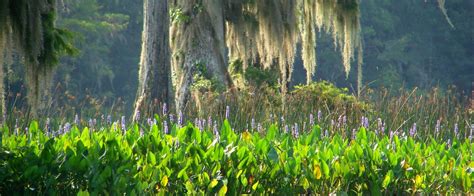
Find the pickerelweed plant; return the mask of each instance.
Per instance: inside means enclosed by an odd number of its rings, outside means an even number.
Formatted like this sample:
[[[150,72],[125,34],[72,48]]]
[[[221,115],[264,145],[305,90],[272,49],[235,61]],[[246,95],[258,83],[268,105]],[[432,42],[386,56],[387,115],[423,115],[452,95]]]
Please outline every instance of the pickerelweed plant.
[[[124,132],[118,120],[111,124],[98,122],[93,129],[72,124],[67,131],[63,128],[59,134],[46,134],[48,130],[42,130],[37,122],[32,122],[27,131],[11,132],[6,126],[1,130],[0,159],[0,193],[37,194],[50,194],[54,195],[83,193],[100,194],[153,194],[157,193],[178,194],[242,194],[246,193],[265,194],[343,194],[350,193],[375,194],[473,194],[472,183],[474,179],[474,144],[467,138],[462,139],[453,137],[449,144],[433,137],[421,140],[396,132],[392,135],[377,134],[364,127],[353,128],[354,134],[348,138],[330,130],[324,130],[316,123],[305,131],[297,125],[291,125],[291,130],[284,131],[279,121],[263,127],[264,131],[235,131],[226,119],[219,126],[216,121],[207,120],[213,124],[201,125],[202,129],[193,124],[181,125],[156,115],[149,123],[129,123]]]

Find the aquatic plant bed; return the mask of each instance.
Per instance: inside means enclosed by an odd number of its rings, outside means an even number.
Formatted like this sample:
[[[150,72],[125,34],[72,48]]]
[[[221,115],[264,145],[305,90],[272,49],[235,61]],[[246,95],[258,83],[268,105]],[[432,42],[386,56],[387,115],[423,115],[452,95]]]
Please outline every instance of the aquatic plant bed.
[[[48,136],[41,130],[36,122],[31,123],[27,132],[14,133],[5,127],[1,130],[0,167],[0,194],[45,194],[52,195],[75,194],[82,195],[125,194],[186,193],[232,195],[245,193],[292,194],[351,194],[360,193],[377,195],[422,193],[433,194],[472,194],[474,177],[474,145],[468,138],[463,141],[455,140],[448,142],[431,139],[419,140],[400,135],[382,136],[361,127],[352,138],[343,137],[337,134],[328,137],[322,132],[318,125],[314,125],[311,131],[293,134],[279,130],[276,124],[265,128],[260,132],[238,132],[233,130],[226,120],[220,129],[200,130],[191,124],[181,127],[175,125],[164,133],[163,127],[156,124],[149,126],[134,125],[126,131],[116,124],[106,128],[94,129],[71,127],[67,132],[53,136]]]

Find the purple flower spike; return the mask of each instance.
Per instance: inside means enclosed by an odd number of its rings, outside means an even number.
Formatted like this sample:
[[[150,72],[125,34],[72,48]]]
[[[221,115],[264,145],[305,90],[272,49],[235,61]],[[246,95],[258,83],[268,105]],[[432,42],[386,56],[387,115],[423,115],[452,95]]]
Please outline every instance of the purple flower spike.
[[[226,108],[225,117],[225,119],[229,119],[230,113],[230,108],[227,104]]]
[[[164,115],[165,117],[168,112],[167,108],[167,104],[165,102],[163,105],[163,109],[162,113],[163,111],[163,117]]]
[[[412,127],[411,129],[410,127],[409,133],[411,137],[414,137],[417,131],[417,126],[415,122]]]
[[[140,111],[137,111],[135,118],[135,121],[137,121],[137,123],[140,119]]]
[[[80,120],[78,114],[75,114],[74,123],[76,126],[80,125]]]
[[[121,119],[121,127],[122,131],[126,131],[126,123],[125,116],[122,116]]]
[[[166,120],[165,122],[164,120],[163,125],[164,134],[168,134],[169,133],[168,124]]]
[[[111,115],[107,115],[107,123],[109,126],[112,122],[112,118]]]
[[[319,109],[318,111],[317,118],[318,122],[321,122],[322,117],[322,113]]]
[[[298,138],[299,136],[299,130],[298,125],[299,124],[295,123],[293,129],[294,133],[293,133],[295,138]]]
[[[255,120],[256,119],[252,118],[251,123],[251,127],[252,131],[255,130]]]
[[[458,137],[459,129],[458,128],[458,124],[456,123],[454,127],[454,131],[455,137]]]
[[[59,135],[64,134],[62,127],[62,124],[60,124],[58,128],[58,131],[57,132]]]
[[[153,120],[152,122],[151,118],[147,118],[147,124],[151,127],[153,124]]]
[[[220,137],[219,132],[217,127],[217,123],[218,122],[214,121],[213,128],[213,133],[215,137],[219,140]]]
[[[309,115],[309,123],[311,127],[314,126],[314,117],[312,113]]]
[[[71,124],[70,123],[66,123],[64,126],[64,133],[68,133],[69,132],[71,128]]]
[[[178,120],[177,124],[178,122],[178,127],[181,127],[183,119],[183,115],[181,111],[179,111],[178,116]]]
[[[435,134],[438,135],[440,131],[441,125],[441,123],[439,119],[438,118],[435,129]]]
[[[211,130],[212,126],[212,117],[210,116],[208,116],[208,120],[207,124],[208,126],[208,130]]]
[[[169,119],[171,124],[173,124],[175,119],[173,114],[170,114]]]
[[[369,127],[369,123],[368,118],[363,116],[361,120],[361,123],[362,127],[367,128]]]
[[[473,133],[474,135],[474,124],[471,124],[470,135],[469,139],[473,139],[474,137]]]
[[[19,119],[16,119],[15,124],[14,131],[15,129],[15,134],[18,135],[19,135]]]
[[[88,122],[88,124],[89,128],[93,128],[94,124],[92,119],[90,118]]]

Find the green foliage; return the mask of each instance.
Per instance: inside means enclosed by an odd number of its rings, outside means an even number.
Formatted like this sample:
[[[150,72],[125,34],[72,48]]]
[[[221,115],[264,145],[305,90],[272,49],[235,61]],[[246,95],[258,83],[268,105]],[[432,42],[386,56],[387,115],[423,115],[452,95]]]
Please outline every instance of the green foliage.
[[[355,96],[348,94],[349,92],[347,88],[338,88],[332,83],[325,81],[320,82],[314,82],[308,85],[303,85],[295,86],[295,88],[292,92],[295,96],[310,97],[315,100],[319,102],[323,102],[333,107],[340,104],[351,106],[355,108],[364,108],[368,107],[368,105],[358,100]]]
[[[186,23],[190,21],[191,19],[191,17],[183,12],[181,8],[173,7],[174,8],[170,8],[170,20],[174,23],[178,23],[178,24],[182,23]]]
[[[193,81],[194,81],[191,87],[194,90],[196,90],[204,92],[221,92],[225,90],[225,88],[224,84],[220,84],[216,78],[216,76],[212,77],[210,72],[209,72],[205,63],[201,62],[194,63],[195,73],[193,77]]]
[[[454,140],[451,148],[434,140],[423,142],[396,136],[392,138],[378,137],[372,132],[361,128],[354,139],[343,139],[337,134],[332,137],[321,137],[318,124],[311,132],[303,133],[296,138],[289,134],[283,133],[274,125],[270,126],[266,134],[249,132],[236,133],[230,126],[225,120],[217,138],[209,130],[200,130],[191,124],[183,127],[173,126],[171,134],[164,134],[154,125],[148,129],[136,125],[123,134],[116,125],[98,130],[80,129],[74,126],[68,133],[55,138],[46,137],[36,122],[31,123],[28,135],[7,134],[2,138],[3,145],[0,151],[0,193],[37,194],[78,194],[83,195],[94,194],[181,194],[185,193],[192,194],[283,194],[328,193],[347,194],[357,193],[368,194],[447,194],[472,193],[474,163],[471,156],[474,145],[468,140],[462,141]],[[142,136],[139,130],[146,131]]]

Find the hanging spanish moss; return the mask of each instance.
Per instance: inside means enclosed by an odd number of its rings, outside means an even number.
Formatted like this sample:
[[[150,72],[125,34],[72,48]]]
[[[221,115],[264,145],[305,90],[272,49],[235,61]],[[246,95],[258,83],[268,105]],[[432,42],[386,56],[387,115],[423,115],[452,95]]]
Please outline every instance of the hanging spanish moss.
[[[28,101],[33,115],[38,109],[46,107],[47,103],[48,89],[51,83],[52,73],[54,65],[58,64],[60,55],[64,53],[73,54],[76,50],[66,41],[71,38],[71,34],[64,30],[55,28],[55,0],[37,0],[33,1],[27,0],[3,0],[0,4],[0,26],[5,27],[0,29],[0,50],[2,53],[2,58],[8,58],[12,56],[14,51],[22,55],[26,69],[26,82],[28,89]],[[4,64],[3,59],[0,64]]]
[[[334,40],[334,44],[341,52],[343,65],[347,76],[350,70],[352,61],[357,50],[362,51],[360,43],[359,0],[342,0],[338,1],[326,0],[304,0],[300,1],[290,0],[265,0],[247,1],[231,0],[228,5],[230,13],[227,22],[226,42],[229,49],[231,59],[244,59],[244,70],[248,64],[261,63],[265,69],[278,62],[283,87],[291,77],[296,46],[301,40],[304,65],[307,72],[307,82],[309,83],[316,70],[316,30],[323,31],[331,34]]]
[[[440,9],[446,20],[451,27],[452,28],[454,29],[455,27],[448,15],[447,13],[447,9],[445,7],[445,1],[447,0],[438,0],[438,4]]]
[[[224,17],[223,6],[224,2],[221,0],[178,0],[170,3],[172,12],[171,18],[172,22],[170,33],[170,46],[172,53],[172,61],[173,83],[176,89],[176,106],[178,110],[183,110],[187,101],[191,95],[191,87],[201,79],[211,81],[213,86],[229,88],[233,85],[230,76],[227,71],[227,62],[225,50],[224,35]]]

